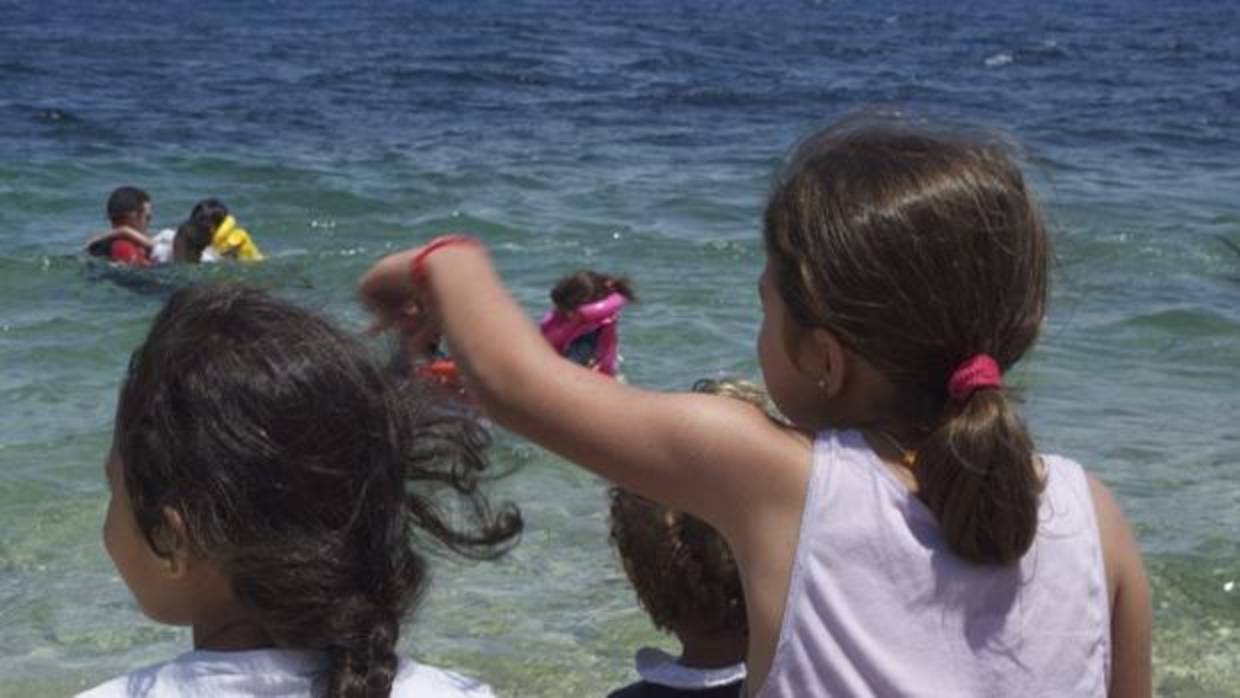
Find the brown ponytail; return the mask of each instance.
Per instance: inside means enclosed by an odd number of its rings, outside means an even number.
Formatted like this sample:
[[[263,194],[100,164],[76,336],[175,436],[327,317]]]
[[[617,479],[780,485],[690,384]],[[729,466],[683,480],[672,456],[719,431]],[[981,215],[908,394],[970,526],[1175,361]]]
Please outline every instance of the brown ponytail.
[[[961,362],[981,352],[990,355],[1004,371],[1022,357],[1036,339],[1046,304],[1049,246],[1042,218],[1021,174],[1000,145],[887,124],[873,125],[849,121],[810,138],[796,151],[770,197],[764,216],[764,236],[774,281],[793,318],[803,327],[824,327],[885,375],[895,392],[876,423],[837,426],[876,427],[913,437],[918,455],[915,470],[920,496],[935,514],[947,543],[958,556],[981,563],[1011,564],[1027,551],[1036,533],[1039,484],[1032,440],[1003,389],[984,389],[958,401],[948,395],[947,382]]]
[[[936,516],[943,534],[955,553],[966,559],[981,563],[1009,564],[1016,561],[1028,550],[1036,534],[1039,481],[1034,464],[1033,444],[1021,420],[1000,390],[983,390],[975,393],[921,443],[915,468],[920,497]]]

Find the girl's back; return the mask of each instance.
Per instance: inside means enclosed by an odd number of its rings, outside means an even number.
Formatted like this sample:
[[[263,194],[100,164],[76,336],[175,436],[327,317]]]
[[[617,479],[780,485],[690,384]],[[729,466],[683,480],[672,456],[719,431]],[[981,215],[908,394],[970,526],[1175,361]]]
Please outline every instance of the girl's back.
[[[879,459],[859,432],[823,432],[815,445],[814,465],[779,644],[761,695],[805,695],[804,687],[815,686],[814,694],[837,696],[980,696],[1106,696],[1110,645],[1107,581],[1089,485],[1079,464],[1057,457],[1044,457],[1046,484],[1040,500],[1038,533],[1030,550],[1013,566],[971,564],[952,553],[932,512]]]

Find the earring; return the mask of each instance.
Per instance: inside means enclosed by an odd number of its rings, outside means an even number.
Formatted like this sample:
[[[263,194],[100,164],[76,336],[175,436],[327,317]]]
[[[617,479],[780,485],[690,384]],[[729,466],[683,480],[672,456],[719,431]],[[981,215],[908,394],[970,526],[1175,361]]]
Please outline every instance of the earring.
[[[816,384],[819,390],[826,390],[826,376],[824,375],[819,377]]]

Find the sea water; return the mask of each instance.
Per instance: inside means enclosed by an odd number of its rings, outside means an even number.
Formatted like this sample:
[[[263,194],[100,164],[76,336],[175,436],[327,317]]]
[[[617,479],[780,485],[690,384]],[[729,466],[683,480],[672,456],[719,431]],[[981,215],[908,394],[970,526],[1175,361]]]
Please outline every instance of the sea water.
[[[1040,345],[1011,377],[1025,389],[1025,412],[1042,449],[1075,456],[1113,488],[1144,548],[1154,590],[1156,691],[1162,696],[1240,696],[1240,104],[1240,12],[1232,2],[984,3],[946,7],[913,2],[482,2],[402,5],[336,3],[0,4],[0,694],[6,696],[59,696],[188,648],[187,632],[143,619],[98,542],[106,495],[101,466],[109,441],[116,390],[130,354],[171,289],[203,279],[244,279],[361,329],[354,281],[377,257],[446,230],[471,230],[488,241],[502,273],[532,316],[544,310],[552,281],[579,266],[630,275],[641,298],[622,319],[624,371],[634,384],[678,390],[705,376],[759,377],[755,354],[760,211],[775,168],[798,137],[853,110],[878,107],[938,121],[1000,129],[1025,146],[1027,166],[1054,223],[1057,258],[1053,306]],[[522,440],[499,433],[492,458],[517,473],[497,484],[496,496],[520,503],[528,523],[521,545],[501,563],[469,566],[437,559],[433,589],[402,639],[401,652],[482,678],[504,696],[595,696],[632,679],[631,654],[644,643],[675,649],[640,613],[607,541],[604,484]],[[102,228],[106,193],[124,183],[152,192],[156,228],[176,226],[200,197],[222,197],[269,255],[268,262],[120,275],[78,254],[85,236]]]

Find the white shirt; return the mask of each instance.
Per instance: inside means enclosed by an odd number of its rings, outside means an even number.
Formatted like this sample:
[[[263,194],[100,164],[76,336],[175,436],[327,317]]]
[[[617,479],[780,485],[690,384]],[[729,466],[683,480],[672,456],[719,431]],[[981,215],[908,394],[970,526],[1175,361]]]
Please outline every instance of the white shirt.
[[[263,697],[301,698],[324,696],[328,685],[327,658],[323,652],[297,650],[263,649],[236,652],[190,651],[169,661],[138,669],[79,694],[76,698],[128,698]],[[480,682],[454,673],[402,659],[391,692],[392,698],[495,698],[490,688]]]
[[[707,669],[686,666],[680,663],[679,659],[657,648],[643,647],[636,652],[635,661],[637,672],[644,682],[689,691],[699,691],[737,683],[746,677],[746,665],[742,662],[727,666]]]
[[[153,263],[164,264],[172,261],[173,253],[173,243],[177,232],[173,229],[163,229],[152,238],[154,244],[150,251],[150,257]]]

